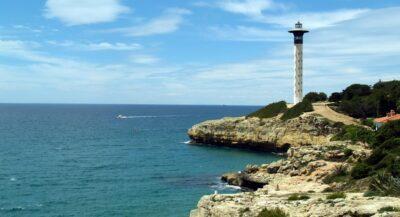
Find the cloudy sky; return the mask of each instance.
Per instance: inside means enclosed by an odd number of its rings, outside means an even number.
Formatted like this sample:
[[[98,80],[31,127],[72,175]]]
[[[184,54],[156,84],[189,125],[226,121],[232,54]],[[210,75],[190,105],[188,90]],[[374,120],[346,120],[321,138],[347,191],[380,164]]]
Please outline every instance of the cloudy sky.
[[[282,99],[292,102],[292,54],[292,36],[286,32],[299,19],[311,32],[305,36],[304,65],[304,79],[305,91],[324,91],[328,93],[339,91],[351,83],[363,83],[372,84],[380,79],[385,80],[400,79],[400,2],[396,0],[328,0],[322,1],[278,0],[111,0],[0,0],[0,102],[23,103],[104,103],[149,104],[211,104],[262,105]]]

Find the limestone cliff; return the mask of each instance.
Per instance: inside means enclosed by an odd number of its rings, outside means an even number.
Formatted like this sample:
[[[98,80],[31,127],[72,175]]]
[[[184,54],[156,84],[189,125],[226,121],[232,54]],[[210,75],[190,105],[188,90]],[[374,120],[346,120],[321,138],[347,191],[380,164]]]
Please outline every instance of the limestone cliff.
[[[299,146],[307,144],[320,145],[327,143],[330,139],[339,129],[322,117],[316,114],[305,114],[300,117],[285,121],[283,121],[278,117],[266,119],[238,117],[236,118],[225,118],[217,120],[211,120],[195,125],[187,131],[189,136],[195,143],[218,145],[243,148],[247,148],[268,151],[286,151],[289,146]]]

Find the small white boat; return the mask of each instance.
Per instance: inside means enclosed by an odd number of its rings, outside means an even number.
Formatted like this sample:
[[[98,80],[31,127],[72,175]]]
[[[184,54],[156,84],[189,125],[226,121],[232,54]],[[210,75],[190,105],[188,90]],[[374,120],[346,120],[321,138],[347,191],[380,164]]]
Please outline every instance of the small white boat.
[[[119,115],[115,118],[120,119],[126,119],[128,117],[121,115]]]

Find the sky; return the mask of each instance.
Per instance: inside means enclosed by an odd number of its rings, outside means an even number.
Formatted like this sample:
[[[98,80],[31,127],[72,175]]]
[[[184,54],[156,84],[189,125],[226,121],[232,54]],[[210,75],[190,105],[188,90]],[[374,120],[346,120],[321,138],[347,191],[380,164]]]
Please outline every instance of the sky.
[[[293,101],[293,36],[287,32],[299,20],[310,32],[304,37],[304,92],[314,91],[330,93],[341,90],[353,83],[373,84],[379,80],[400,79],[400,1],[396,0],[278,0],[95,0],[0,0],[0,103],[71,103],[128,104],[176,104],[261,105],[280,100]]]

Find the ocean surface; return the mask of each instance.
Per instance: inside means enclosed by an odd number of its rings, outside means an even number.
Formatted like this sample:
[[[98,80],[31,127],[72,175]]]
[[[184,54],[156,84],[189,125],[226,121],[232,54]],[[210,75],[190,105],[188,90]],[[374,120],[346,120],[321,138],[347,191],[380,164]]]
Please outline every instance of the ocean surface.
[[[188,128],[201,121],[229,116],[245,115],[259,107],[223,106],[171,106],[149,105],[62,105],[40,104],[0,104],[0,216],[100,216],[179,217],[188,216],[190,210],[194,208],[202,195],[211,194],[215,191],[227,193],[239,191],[220,182],[218,177],[224,172],[241,170],[248,164],[259,164],[273,161],[280,158],[270,154],[224,148],[204,147],[185,144],[188,139],[186,133]],[[116,119],[119,114],[124,119]]]

